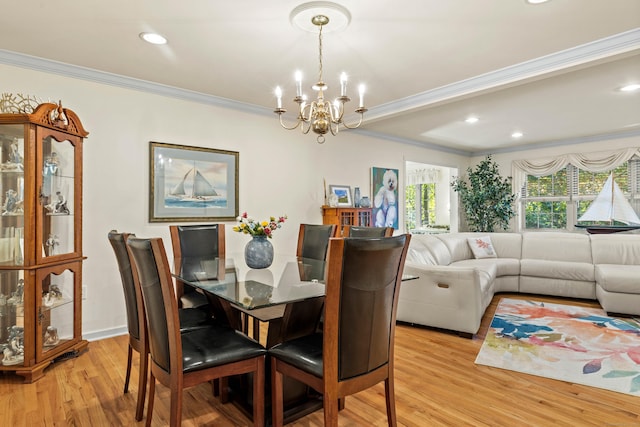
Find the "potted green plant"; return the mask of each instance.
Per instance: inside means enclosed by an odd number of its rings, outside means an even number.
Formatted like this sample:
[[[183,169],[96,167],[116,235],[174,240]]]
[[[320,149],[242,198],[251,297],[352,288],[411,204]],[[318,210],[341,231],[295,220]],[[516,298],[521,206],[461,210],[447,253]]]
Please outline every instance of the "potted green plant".
[[[452,183],[453,190],[458,192],[470,230],[478,232],[493,232],[498,226],[507,231],[510,219],[515,216],[514,203],[516,195],[512,193],[511,177],[503,178],[499,173],[497,164],[492,159],[490,154],[473,168],[467,168],[467,178],[455,177]]]

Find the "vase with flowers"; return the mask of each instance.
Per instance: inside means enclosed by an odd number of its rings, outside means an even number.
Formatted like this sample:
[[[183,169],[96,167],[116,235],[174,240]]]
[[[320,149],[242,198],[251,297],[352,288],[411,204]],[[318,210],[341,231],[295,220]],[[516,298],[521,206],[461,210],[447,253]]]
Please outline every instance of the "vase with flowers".
[[[274,231],[281,227],[287,218],[287,216],[271,217],[267,220],[263,221],[256,221],[245,212],[237,218],[238,224],[233,227],[233,231],[251,235],[252,238],[245,247],[245,261],[248,267],[255,269],[260,269],[269,267],[273,261],[273,247],[271,243],[268,239],[272,238]]]

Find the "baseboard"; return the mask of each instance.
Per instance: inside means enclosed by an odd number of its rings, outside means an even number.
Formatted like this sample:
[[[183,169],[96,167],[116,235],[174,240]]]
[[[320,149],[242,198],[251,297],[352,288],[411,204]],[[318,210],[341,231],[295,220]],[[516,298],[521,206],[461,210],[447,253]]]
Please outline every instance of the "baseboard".
[[[95,341],[99,340],[128,334],[128,330],[127,327],[120,327],[116,328],[108,329],[83,334],[83,339],[90,341]]]

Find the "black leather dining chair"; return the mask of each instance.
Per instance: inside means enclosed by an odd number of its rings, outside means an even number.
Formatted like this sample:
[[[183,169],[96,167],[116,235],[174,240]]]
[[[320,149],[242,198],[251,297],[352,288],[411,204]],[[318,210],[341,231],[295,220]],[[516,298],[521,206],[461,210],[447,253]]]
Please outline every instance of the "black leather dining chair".
[[[373,227],[353,226],[345,225],[343,228],[343,237],[364,237],[371,238],[386,237],[390,237],[393,235],[394,229],[393,227]]]
[[[375,239],[367,238],[351,238],[331,239],[329,248],[323,331],[286,341],[269,349],[271,368],[272,400],[272,426],[283,425],[283,376],[291,377],[308,385],[323,395],[324,426],[337,426],[339,401],[345,397],[384,381],[388,423],[391,427],[396,425],[394,381],[394,342],[397,301],[410,235]]]
[[[161,238],[142,239],[138,238],[129,238],[126,243],[133,261],[133,275],[138,278],[146,315],[151,361],[148,411],[146,425],[151,426],[155,394],[156,379],[162,384],[170,388],[170,427],[180,426],[182,416],[182,401],[183,389],[216,379],[248,373],[253,373],[253,421],[255,426],[264,426],[264,371],[266,350],[258,343],[240,332],[225,325],[216,324],[180,333],[177,301],[165,249]]]
[[[202,261],[225,257],[225,229],[224,224],[206,224],[202,225],[170,225],[170,229],[175,271],[182,271],[184,275],[189,272],[202,270]],[[186,283],[176,280],[176,296],[181,307],[195,307],[208,305],[208,301],[205,295]]]
[[[202,225],[170,225],[170,231],[174,262],[174,271],[179,272],[185,277],[203,270],[214,279],[224,272],[226,251],[225,230],[224,224],[204,224]],[[242,329],[241,313],[226,302],[213,295],[200,291],[176,278],[175,288],[179,306],[184,307],[206,307],[219,323],[226,324],[236,329]]]
[[[131,371],[133,351],[138,352],[140,361],[138,384],[138,390],[135,419],[139,421],[143,418],[144,405],[148,370],[148,356],[149,352],[143,303],[140,289],[136,285],[132,271],[131,261],[126,246],[126,242],[129,237],[135,235],[128,233],[121,233],[113,230],[108,233],[108,239],[114,251],[121,279],[125,300],[129,338],[127,367],[124,388],[124,393],[128,392]],[[209,323],[211,319],[207,311],[195,309],[179,309],[179,316],[180,327],[182,331],[202,327]]]
[[[296,256],[305,258],[309,258],[319,260],[325,260],[330,237],[336,237],[337,229],[336,225],[302,224],[300,224],[297,246]]]

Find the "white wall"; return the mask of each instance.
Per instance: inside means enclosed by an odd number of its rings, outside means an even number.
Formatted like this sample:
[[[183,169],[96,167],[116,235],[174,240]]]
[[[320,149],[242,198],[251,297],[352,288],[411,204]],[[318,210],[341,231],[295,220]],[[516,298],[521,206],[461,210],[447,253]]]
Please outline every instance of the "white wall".
[[[323,183],[359,186],[363,195],[370,195],[370,170],[371,166],[397,168],[403,173],[405,159],[445,165],[465,170],[470,158],[420,148],[415,146],[371,138],[347,131],[335,137],[329,135],[324,145],[317,144],[313,136],[282,130],[274,115],[257,115],[73,78],[0,64],[0,78],[3,92],[28,94],[52,101],[62,100],[64,106],[76,112],[89,133],[84,146],[84,209],[83,242],[86,259],[83,271],[83,284],[88,288],[83,307],[83,335],[90,339],[126,332],[126,318],[123,295],[114,255],[106,237],[110,229],[132,232],[142,237],[158,236],[163,238],[171,259],[168,223],[148,223],[149,163],[149,141],[239,151],[239,212],[247,211],[256,218],[287,214],[289,219],[272,240],[276,251],[294,253],[299,223],[321,223],[321,206],[323,202]],[[232,221],[227,224],[227,252],[241,251],[248,237],[231,232]],[[401,217],[400,230],[405,226]]]

